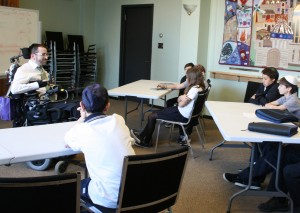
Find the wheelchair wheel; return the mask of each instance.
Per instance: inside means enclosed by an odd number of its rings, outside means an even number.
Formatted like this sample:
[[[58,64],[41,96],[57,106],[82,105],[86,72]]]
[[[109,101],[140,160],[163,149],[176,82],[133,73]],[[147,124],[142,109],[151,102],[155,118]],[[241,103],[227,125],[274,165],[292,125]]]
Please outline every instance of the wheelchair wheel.
[[[61,161],[57,162],[55,166],[55,170],[56,174],[62,174],[66,171],[68,164],[68,163],[64,161]]]
[[[26,162],[27,166],[34,170],[39,171],[43,171],[49,168],[50,164],[51,166],[52,159],[42,159],[44,160],[39,160]]]

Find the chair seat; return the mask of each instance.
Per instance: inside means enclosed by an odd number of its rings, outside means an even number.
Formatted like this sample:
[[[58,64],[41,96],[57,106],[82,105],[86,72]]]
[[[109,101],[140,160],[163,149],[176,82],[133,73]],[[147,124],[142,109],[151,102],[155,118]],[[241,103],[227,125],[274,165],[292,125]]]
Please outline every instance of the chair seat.
[[[107,208],[93,203],[92,200],[89,199],[83,196],[81,196],[80,200],[81,204],[84,208],[89,210],[95,213],[115,213],[116,211],[116,209]]]

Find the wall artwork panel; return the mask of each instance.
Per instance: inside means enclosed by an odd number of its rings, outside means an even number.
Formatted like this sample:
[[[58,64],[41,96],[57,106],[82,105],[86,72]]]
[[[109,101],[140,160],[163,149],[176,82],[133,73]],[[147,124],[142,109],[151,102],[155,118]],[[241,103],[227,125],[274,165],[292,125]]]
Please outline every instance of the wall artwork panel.
[[[219,64],[250,67],[263,67],[270,66],[285,70],[300,71],[300,3],[297,7],[297,0],[225,0],[224,27],[222,49],[220,55]]]

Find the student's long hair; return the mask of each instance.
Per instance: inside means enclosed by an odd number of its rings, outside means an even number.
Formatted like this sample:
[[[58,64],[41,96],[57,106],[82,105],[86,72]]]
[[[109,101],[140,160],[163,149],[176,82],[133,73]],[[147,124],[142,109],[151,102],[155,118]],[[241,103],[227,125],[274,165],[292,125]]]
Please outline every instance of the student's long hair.
[[[205,68],[201,65],[199,64],[193,67],[188,70],[187,69],[186,75],[189,84],[188,87],[185,88],[184,94],[187,94],[190,89],[194,86],[198,86],[203,90],[205,90],[204,77],[202,73],[205,73]]]

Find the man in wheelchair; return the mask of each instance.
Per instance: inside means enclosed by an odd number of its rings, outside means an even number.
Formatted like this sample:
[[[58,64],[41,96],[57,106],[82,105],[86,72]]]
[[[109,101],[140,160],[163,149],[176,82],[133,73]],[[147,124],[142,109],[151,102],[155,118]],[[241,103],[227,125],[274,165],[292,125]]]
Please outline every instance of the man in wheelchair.
[[[46,90],[47,83],[49,80],[49,74],[43,69],[43,65],[46,65],[48,58],[47,48],[40,44],[32,44],[28,49],[28,55],[23,55],[24,59],[29,59],[28,62],[19,67],[14,75],[13,79],[11,83],[11,89],[10,87],[11,96],[13,100],[15,109],[13,126],[16,127],[23,126],[26,119],[26,112],[30,109],[26,105],[27,99],[36,98],[45,94],[47,89]]]
[[[51,86],[48,84],[49,80],[49,76],[48,72],[44,70],[43,66],[46,65],[48,58],[47,48],[41,44],[32,44],[26,52],[22,50],[24,59],[29,59],[28,62],[19,67],[12,80],[10,90],[14,105],[14,118],[13,127],[17,127],[31,125],[36,125],[60,122],[67,116],[72,117],[80,116],[75,114],[76,109],[79,104],[74,102],[69,104],[63,103],[57,103],[51,102],[51,95],[58,92],[58,88],[55,86]],[[67,110],[75,113],[67,115],[65,112]]]
[[[52,101],[52,95],[61,91],[55,86],[49,84],[49,76],[48,72],[44,70],[43,66],[46,65],[48,58],[47,48],[41,44],[33,44],[28,48],[22,48],[22,54],[11,58],[12,63],[21,56],[29,60],[21,66],[16,63],[13,72],[10,73],[10,91],[8,91],[9,95],[12,99],[14,104],[13,127],[17,127],[35,125],[54,123],[79,119],[80,113],[76,110],[79,106],[79,101],[67,101],[68,97],[67,91],[63,91],[65,98],[59,101]],[[27,165],[31,168],[37,170],[44,170],[48,168],[51,162],[51,158],[43,160],[27,162]]]

